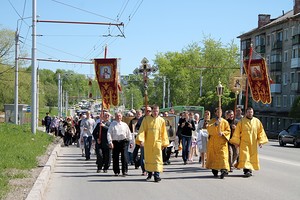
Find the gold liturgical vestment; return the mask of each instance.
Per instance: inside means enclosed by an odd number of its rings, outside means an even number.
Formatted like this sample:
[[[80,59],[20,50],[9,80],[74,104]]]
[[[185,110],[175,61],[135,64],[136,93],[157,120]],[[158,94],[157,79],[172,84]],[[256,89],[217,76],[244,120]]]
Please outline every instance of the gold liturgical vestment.
[[[244,168],[254,170],[259,170],[260,166],[259,167],[258,150],[258,145],[260,144],[264,144],[268,142],[268,139],[261,123],[260,120],[254,117],[251,120],[245,117],[244,116],[238,123],[231,139],[230,138],[230,143],[237,145],[239,145],[239,161],[237,167],[237,168],[241,169]]]
[[[222,136],[219,135],[219,126],[215,124],[217,118],[213,118],[209,123],[207,129],[209,136],[208,135],[207,152],[207,159],[206,168],[218,170],[225,169],[229,170],[230,169],[228,157],[228,141],[230,137],[230,128],[229,124],[225,119],[221,118],[221,122],[220,124],[221,128]]]
[[[169,140],[166,128],[165,120],[162,117],[158,116],[159,117],[146,116],[143,120],[141,126],[139,130],[139,133],[136,138],[136,144],[140,145],[142,141],[143,143],[144,141],[144,152],[145,166],[145,170],[151,172],[162,172],[163,170],[162,152],[162,148],[166,148],[169,144]]]

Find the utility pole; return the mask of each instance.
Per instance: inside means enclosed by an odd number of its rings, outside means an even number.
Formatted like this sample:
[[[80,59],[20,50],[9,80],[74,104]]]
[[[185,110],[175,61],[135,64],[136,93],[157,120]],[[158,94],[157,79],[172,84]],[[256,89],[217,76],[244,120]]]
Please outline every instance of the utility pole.
[[[32,111],[31,118],[31,131],[34,135],[36,132],[37,125],[36,123],[37,115],[36,111],[37,111],[36,107],[37,103],[36,98],[37,88],[36,84],[37,80],[36,59],[36,0],[32,0],[32,65],[32,89],[32,104],[31,113]]]
[[[59,72],[58,75],[58,117],[62,116],[61,115],[60,111],[61,105],[61,90],[60,92],[61,88],[61,77]]]
[[[200,79],[200,97],[202,97],[202,89],[203,81],[202,70],[201,68]]]
[[[131,93],[131,109],[133,109],[133,93]]]
[[[170,79],[168,79],[168,107],[171,107],[170,102]]]
[[[39,66],[37,69],[37,86],[36,101],[36,114],[37,112],[36,119],[37,126],[38,128],[39,116],[39,74],[38,70]]]
[[[65,99],[65,111],[66,115],[65,115],[67,118],[68,114],[68,93],[69,92],[65,91],[66,96]]]
[[[19,43],[19,39],[18,26],[17,29],[15,33],[15,92],[14,97],[15,95],[14,100],[15,98],[14,107],[14,114],[15,124],[19,124],[18,121],[18,55]]]
[[[163,110],[165,107],[166,93],[166,76],[163,76]]]

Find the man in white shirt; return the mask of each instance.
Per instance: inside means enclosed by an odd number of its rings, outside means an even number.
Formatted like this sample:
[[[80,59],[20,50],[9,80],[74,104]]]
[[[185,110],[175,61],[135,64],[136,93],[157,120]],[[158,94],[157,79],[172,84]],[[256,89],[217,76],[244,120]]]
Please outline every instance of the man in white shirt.
[[[90,112],[89,110],[86,114],[86,118],[84,120],[83,118],[80,125],[81,127],[81,138],[82,138],[84,143],[85,153],[86,160],[90,160],[91,149],[92,141],[92,134],[95,127],[95,121],[90,116]]]
[[[129,142],[132,138],[132,135],[128,126],[125,122],[122,122],[122,117],[123,117],[121,112],[117,112],[115,115],[115,121],[112,122],[109,127],[107,136],[109,145],[113,150],[113,170],[115,174],[116,177],[120,174],[119,161],[119,156],[121,152],[122,173],[124,177],[125,176],[126,176],[128,172],[128,156],[127,151]]]

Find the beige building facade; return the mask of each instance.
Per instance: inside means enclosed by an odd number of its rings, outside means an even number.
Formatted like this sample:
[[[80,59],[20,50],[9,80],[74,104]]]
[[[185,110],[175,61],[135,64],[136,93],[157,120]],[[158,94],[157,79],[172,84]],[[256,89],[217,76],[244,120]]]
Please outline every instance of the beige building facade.
[[[261,103],[252,102],[252,105],[257,112],[264,113],[274,113],[284,117],[288,116],[290,110],[295,99],[300,96],[300,0],[294,0],[294,7],[289,11],[276,18],[272,19],[270,15],[266,14],[258,14],[258,27],[239,36],[242,54],[244,59],[248,59],[250,47],[252,44],[253,50],[253,55],[252,59],[258,58],[261,56],[266,60],[269,72],[269,75],[272,80],[271,87],[272,103],[265,105]]]

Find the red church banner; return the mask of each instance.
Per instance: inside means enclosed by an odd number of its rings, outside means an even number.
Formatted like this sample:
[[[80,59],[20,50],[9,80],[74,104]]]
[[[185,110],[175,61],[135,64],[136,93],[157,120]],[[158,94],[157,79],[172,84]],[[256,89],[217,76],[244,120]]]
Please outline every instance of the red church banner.
[[[111,104],[112,105],[117,106],[119,101],[119,97],[118,90],[119,92],[118,83],[117,62],[117,58],[113,58],[109,59],[94,59],[95,69],[95,71],[100,91],[101,91],[103,105],[103,109],[109,109]]]
[[[270,85],[267,66],[265,60],[263,59],[251,59],[249,64],[249,60],[245,60],[244,63],[244,68],[246,72],[253,99],[256,103],[260,101],[264,104],[270,104],[272,100],[271,97]]]

